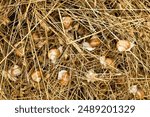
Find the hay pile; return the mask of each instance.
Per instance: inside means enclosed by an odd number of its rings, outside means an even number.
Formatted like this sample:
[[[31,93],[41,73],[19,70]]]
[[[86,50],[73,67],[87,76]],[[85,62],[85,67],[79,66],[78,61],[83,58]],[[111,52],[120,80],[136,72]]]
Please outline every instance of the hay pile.
[[[0,99],[25,99],[29,100],[42,99],[50,100],[63,99],[75,100],[102,99],[150,99],[150,2],[147,0],[1,0],[0,5]],[[135,44],[129,51],[120,52],[117,48],[117,42],[120,40],[126,40]],[[97,46],[91,51],[82,46],[84,42],[89,42],[92,36],[96,36],[100,42],[98,46]],[[62,48],[61,53],[55,62],[49,59],[48,54],[49,50],[53,49],[57,49],[60,47]],[[67,81],[62,81],[58,79],[58,75],[61,70],[66,70]],[[63,20],[66,17],[72,18],[68,28],[64,26]],[[100,62],[101,57],[109,58],[111,65]],[[36,75],[32,74],[37,71]]]

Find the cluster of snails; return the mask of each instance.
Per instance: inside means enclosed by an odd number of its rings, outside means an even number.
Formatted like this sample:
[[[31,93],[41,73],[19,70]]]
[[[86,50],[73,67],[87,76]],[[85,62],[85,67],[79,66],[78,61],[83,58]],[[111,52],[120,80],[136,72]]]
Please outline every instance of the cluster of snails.
[[[102,44],[102,43],[98,35],[93,35],[88,41],[84,41],[82,44],[83,49],[90,51],[93,51]],[[7,77],[13,81],[16,81],[18,76],[19,76],[22,74],[22,70],[21,69],[18,65],[15,65],[12,67],[7,71],[3,71],[2,73],[4,77]],[[61,46],[57,48],[52,48],[48,51],[47,55],[52,64],[56,64],[63,52],[63,47]],[[116,47],[119,52],[130,51],[134,46],[135,45],[131,42],[127,40],[118,40]],[[60,81],[61,85],[66,85],[68,84],[70,80],[70,76],[68,71],[64,69],[62,70],[60,70],[58,74],[58,80]],[[105,67],[109,66],[110,67],[114,67],[114,60],[111,58],[105,56],[101,56],[100,59],[100,64],[104,66]],[[71,17],[67,16],[62,18],[62,24],[65,30],[69,30],[73,28],[72,27],[73,20]],[[137,86],[132,86],[129,90],[129,92],[141,98],[145,97],[144,96],[144,94],[142,90],[137,88]],[[35,70],[31,75],[32,80],[38,83],[40,82],[43,76],[42,77],[42,72],[39,70]],[[36,42],[38,47],[40,48],[48,41],[42,40],[41,40],[37,34],[38,33],[33,33],[32,35],[32,39]],[[93,71],[95,70],[90,70],[86,73],[85,77],[86,76],[88,82],[95,81],[93,80],[97,79],[97,74]],[[23,56],[24,50],[23,46],[22,46],[16,50],[15,51],[17,56]],[[78,24],[73,27],[77,30],[78,30],[79,24]]]
[[[91,51],[95,50],[95,48],[100,46],[102,44],[100,38],[99,39],[98,35],[93,35],[88,41],[84,41],[82,44],[83,49],[85,49],[89,51]],[[63,51],[63,47],[61,46],[57,48],[53,48],[49,50],[47,55],[51,62],[51,63],[56,64],[61,55],[62,55]],[[119,40],[116,45],[116,49],[117,48],[119,52],[128,51],[135,45],[127,40]],[[73,28],[72,27],[73,19],[69,16],[67,16],[62,18],[62,24],[65,30],[69,30]],[[38,48],[40,48],[48,41],[40,39],[40,35],[39,37],[38,33],[34,32],[33,34],[32,32],[32,38]],[[105,67],[109,66],[114,67],[114,60],[112,58],[104,57],[106,56],[101,56],[100,59],[100,64],[104,66]],[[31,76],[34,81],[39,82],[41,81],[42,76],[40,71],[35,71]],[[61,72],[61,70],[59,75],[58,73],[58,79],[64,79],[62,80],[66,81],[66,77],[70,77],[69,76],[68,71],[64,72]],[[20,46],[19,48],[15,50],[16,55],[21,56],[25,55],[24,54],[24,50],[23,46]],[[77,31],[79,26],[79,25],[75,24],[77,25],[74,26]],[[63,77],[65,76],[65,78],[60,78],[61,76]],[[64,75],[64,74],[68,74],[68,75]],[[68,83],[63,83],[66,84]],[[18,69],[20,69],[19,67]],[[13,79],[15,79],[14,77]]]
[[[2,71],[2,76],[11,80],[15,82],[17,81],[19,76],[22,74],[22,70],[21,67],[17,66],[19,65],[15,65],[13,66],[8,70],[7,71],[5,70]],[[67,85],[70,79],[69,76],[69,74],[67,70],[61,70],[58,74],[58,80],[59,80],[61,85]],[[33,71],[31,75],[31,79],[35,82],[38,83],[40,82],[43,76],[42,77],[42,72],[40,70],[36,70],[34,71]]]

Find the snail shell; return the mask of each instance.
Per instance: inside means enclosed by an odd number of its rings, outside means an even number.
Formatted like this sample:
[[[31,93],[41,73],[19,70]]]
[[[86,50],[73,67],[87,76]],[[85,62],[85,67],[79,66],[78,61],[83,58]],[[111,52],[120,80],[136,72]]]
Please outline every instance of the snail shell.
[[[94,37],[93,35],[89,41],[90,46],[92,47],[96,47],[100,45],[101,43],[101,42],[98,36],[96,35],[94,35]]]
[[[129,50],[131,47],[131,42],[130,42],[126,40],[119,40],[117,43],[117,47],[118,51],[122,52],[125,51]]]
[[[62,21],[63,25],[65,29],[69,29],[71,25],[73,22],[72,18],[68,16],[64,17],[63,16]]]
[[[67,85],[69,81],[69,76],[68,71],[64,70],[61,70],[58,74],[58,80],[59,80],[61,85]]]
[[[33,72],[31,76],[32,80],[36,82],[40,82],[42,78],[41,72],[40,71],[36,71],[34,72]]]

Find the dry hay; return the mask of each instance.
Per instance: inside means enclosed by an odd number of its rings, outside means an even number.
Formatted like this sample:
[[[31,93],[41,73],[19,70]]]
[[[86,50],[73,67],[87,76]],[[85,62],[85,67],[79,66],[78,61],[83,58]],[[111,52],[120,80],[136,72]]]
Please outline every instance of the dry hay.
[[[33,100],[37,99],[48,100],[55,100],[59,99],[64,100],[96,100],[100,99],[104,100],[109,99],[140,99],[135,95],[129,93],[129,88],[136,84],[144,93],[144,97],[141,99],[150,99],[150,2],[147,0],[71,0],[1,0],[0,5],[0,99],[22,99]],[[85,50],[82,45],[82,43],[88,41],[93,35],[97,35],[99,37],[101,44],[92,51]],[[120,52],[117,50],[116,45],[119,40],[127,40],[134,43],[135,46],[128,51]],[[62,53],[54,65],[48,57],[48,51],[53,48],[59,48],[61,45],[63,48]],[[67,70],[70,78],[68,84],[62,85],[58,77],[58,73],[62,70]],[[16,79],[12,79],[7,75],[8,71],[15,65],[19,65],[21,71],[20,75],[16,76]],[[114,66],[103,66],[100,62],[100,56],[105,56],[113,59]],[[69,29],[65,29],[63,23],[63,17],[71,17],[72,21],[70,25]],[[33,72],[38,70],[39,72],[41,80],[38,82],[33,81],[31,76]],[[89,77],[87,75],[89,70],[92,70],[97,74]],[[2,74],[4,70],[7,74]]]

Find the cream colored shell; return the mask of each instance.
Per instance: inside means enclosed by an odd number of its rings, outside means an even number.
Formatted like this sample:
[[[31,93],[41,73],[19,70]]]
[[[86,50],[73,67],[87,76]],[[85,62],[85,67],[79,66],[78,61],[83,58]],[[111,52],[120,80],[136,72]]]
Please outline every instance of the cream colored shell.
[[[62,52],[62,47],[57,48],[59,49],[55,48],[54,48],[50,50],[49,49],[48,55],[49,60],[50,59],[53,64],[55,64],[58,58],[61,56]]]
[[[118,51],[122,52],[125,51],[130,51],[130,50],[134,45],[134,44],[127,40],[119,40],[117,43],[117,47]]]
[[[101,56],[100,58],[100,62],[104,67],[109,66],[115,67],[114,66],[114,60],[111,58],[106,58],[105,56]]]
[[[90,51],[93,51],[95,48],[90,45],[89,42],[84,42],[82,43],[83,49]]]
[[[69,29],[71,26],[71,25],[73,22],[72,18],[69,16],[65,16],[67,17],[63,17],[62,20],[63,25],[65,29]]]
[[[59,80],[61,85],[67,85],[70,79],[69,76],[68,71],[64,70],[61,70],[58,74],[58,80]]]
[[[133,94],[137,99],[143,99],[144,97],[144,91],[141,89],[136,86],[138,85],[132,85],[129,89],[129,93]]]
[[[101,42],[98,36],[97,35],[93,35],[89,41],[89,43],[91,47],[95,47],[100,46]]]
[[[12,67],[7,71],[3,70],[2,72],[2,76],[5,78],[9,78],[11,80],[15,82],[16,80],[17,82],[17,77],[21,75],[22,74],[22,70],[21,69],[18,65],[15,65]]]
[[[8,73],[15,77],[16,77],[22,74],[22,70],[21,69],[18,65],[14,65],[11,69],[8,70]]]
[[[31,76],[32,80],[36,82],[40,82],[42,78],[41,72],[40,71],[36,71],[34,72],[33,72]]]

